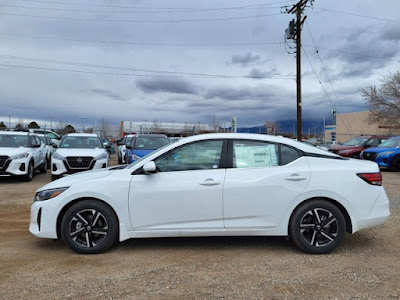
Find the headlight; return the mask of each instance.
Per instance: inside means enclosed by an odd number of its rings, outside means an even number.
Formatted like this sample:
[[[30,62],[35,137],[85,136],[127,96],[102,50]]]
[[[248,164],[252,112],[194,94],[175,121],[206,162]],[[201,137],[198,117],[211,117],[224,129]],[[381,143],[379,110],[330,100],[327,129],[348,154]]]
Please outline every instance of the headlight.
[[[15,155],[11,157],[12,160],[16,159],[20,159],[27,158],[29,155],[29,153],[20,153],[22,154]]]
[[[134,154],[131,155],[132,160],[134,160],[135,161],[140,159],[141,157],[138,156]]]
[[[59,154],[58,153],[54,153],[52,157],[54,159],[61,160],[65,160],[65,158]]]
[[[56,197],[69,188],[67,187],[62,187],[64,188],[59,188],[46,190],[39,192],[35,195],[34,201],[43,201],[51,199]]]
[[[386,151],[388,152],[383,152],[378,154],[378,156],[389,155],[394,153],[396,151]]]
[[[96,160],[103,160],[108,158],[108,154],[106,152],[96,157]]]

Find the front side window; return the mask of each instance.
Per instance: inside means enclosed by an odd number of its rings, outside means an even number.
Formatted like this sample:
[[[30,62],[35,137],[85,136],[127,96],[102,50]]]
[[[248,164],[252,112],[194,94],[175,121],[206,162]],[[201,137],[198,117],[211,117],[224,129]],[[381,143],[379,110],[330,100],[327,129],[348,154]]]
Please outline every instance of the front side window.
[[[0,147],[16,148],[21,147],[28,147],[28,136],[26,135],[0,135]]]
[[[253,141],[233,141],[233,167],[236,168],[267,167],[279,165],[279,146],[275,144]]]
[[[372,147],[376,147],[380,144],[381,140],[379,139],[372,139],[370,140],[365,144]]]
[[[46,132],[46,135],[50,137],[50,139],[55,139],[59,140],[60,138],[56,135],[55,134],[50,132]]]
[[[60,148],[75,148],[86,149],[103,148],[102,143],[101,143],[99,138],[97,137],[86,137],[70,136],[66,136],[62,141]]]
[[[354,138],[349,140],[342,144],[345,146],[361,146],[365,144],[368,139],[366,138]]]
[[[219,168],[223,146],[223,141],[217,140],[205,141],[189,144],[178,148],[171,151],[155,160],[155,163],[159,171],[163,172],[182,171],[192,170],[215,169]]]

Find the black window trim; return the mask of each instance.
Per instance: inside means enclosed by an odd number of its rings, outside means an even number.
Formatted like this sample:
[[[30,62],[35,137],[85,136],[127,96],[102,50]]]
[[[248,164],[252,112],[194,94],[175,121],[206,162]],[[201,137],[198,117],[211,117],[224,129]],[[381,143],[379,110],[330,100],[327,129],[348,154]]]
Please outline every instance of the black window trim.
[[[258,142],[271,144],[279,146],[278,147],[278,165],[276,166],[283,166],[282,161],[281,146],[284,146],[296,150],[298,154],[298,158],[296,160],[303,156],[305,156],[305,153],[301,150],[293,146],[277,142],[268,141],[264,140],[252,139],[229,139],[228,153],[227,156],[228,159],[227,166],[228,169],[238,169],[233,167],[233,142],[236,141]]]
[[[207,140],[201,140],[188,143],[181,145],[170,150],[157,157],[152,160],[153,161],[171,153],[171,152],[186,146],[202,142],[217,141],[222,141],[223,143],[221,152],[221,156],[220,163],[217,169],[226,169],[227,167],[228,160],[227,156],[228,144],[229,140],[227,139],[211,139]],[[143,170],[143,166],[136,170],[131,173],[131,175],[142,175],[146,173]],[[183,171],[177,171],[163,172],[157,169],[157,173],[162,173],[181,172],[185,172]],[[195,170],[190,170],[193,171],[197,171]]]

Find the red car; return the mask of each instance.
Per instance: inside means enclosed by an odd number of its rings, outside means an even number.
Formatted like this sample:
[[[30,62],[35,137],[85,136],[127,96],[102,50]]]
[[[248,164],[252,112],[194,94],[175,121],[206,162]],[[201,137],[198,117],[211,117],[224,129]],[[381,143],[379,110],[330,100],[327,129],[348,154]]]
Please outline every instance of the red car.
[[[376,147],[384,140],[388,139],[390,137],[382,136],[360,136],[351,139],[347,141],[341,145],[330,147],[329,151],[340,155],[344,157],[356,158],[360,158],[360,153],[365,149],[371,147]]]

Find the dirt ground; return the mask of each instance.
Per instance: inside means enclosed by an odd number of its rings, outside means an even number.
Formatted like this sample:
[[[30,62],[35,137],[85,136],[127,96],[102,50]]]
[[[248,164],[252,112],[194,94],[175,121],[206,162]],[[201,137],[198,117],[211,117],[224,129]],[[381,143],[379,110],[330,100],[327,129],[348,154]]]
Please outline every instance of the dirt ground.
[[[400,173],[383,172],[384,185],[391,201],[391,218],[385,225],[346,236],[343,245],[331,255],[308,255],[299,251],[283,238],[256,237],[202,238],[172,238],[131,240],[121,243],[102,255],[79,255],[70,251],[62,242],[36,238],[28,232],[31,204],[36,189],[50,181],[50,171],[46,174],[37,174],[32,182],[24,183],[8,178],[0,178],[0,299],[66,299],[70,298],[103,299],[325,299],[400,299]]]

